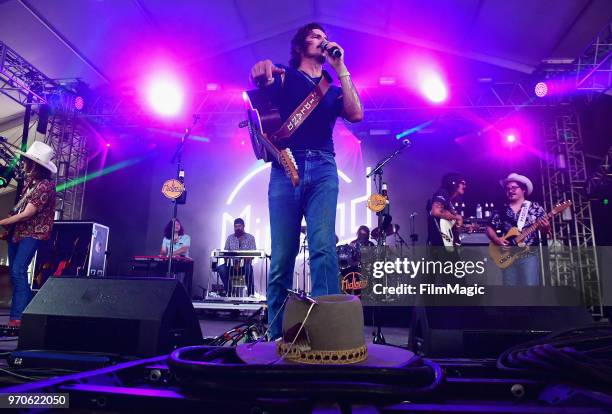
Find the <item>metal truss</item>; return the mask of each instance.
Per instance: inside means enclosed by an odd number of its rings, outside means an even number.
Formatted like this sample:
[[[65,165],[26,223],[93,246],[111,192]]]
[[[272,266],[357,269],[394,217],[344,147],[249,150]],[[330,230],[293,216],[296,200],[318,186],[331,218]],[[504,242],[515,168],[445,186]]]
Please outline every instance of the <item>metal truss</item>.
[[[574,59],[550,59],[544,60],[538,71],[544,79],[551,79],[555,83],[566,86],[573,85],[576,90],[595,93],[609,93],[612,87],[612,21],[601,30],[593,41],[585,50],[583,54]]]
[[[57,196],[56,209],[61,212],[61,220],[80,220],[82,216],[85,188],[85,177],[87,173],[87,154],[86,137],[83,131],[83,126],[74,107],[72,100],[68,95],[63,97],[50,122],[50,127],[45,141],[54,149],[54,161],[58,168],[56,179]]]
[[[55,83],[5,44],[0,41],[0,92],[22,106],[44,104],[47,102],[45,96],[48,91],[57,87]]]
[[[497,83],[487,82],[451,89],[449,102],[439,106],[428,104],[412,90],[404,85],[383,86],[379,85],[358,87],[365,112],[365,117],[360,127],[387,124],[401,125],[422,121],[428,117],[434,116],[446,119],[471,119],[465,116],[468,111],[482,119],[498,119],[506,116],[511,112],[525,108],[542,108],[550,106],[550,101],[537,98],[520,83]],[[194,93],[194,112],[200,115],[200,124],[208,126],[222,128],[234,128],[245,118],[245,109],[241,90],[225,90],[199,91]],[[99,97],[89,105],[85,116],[98,125],[113,127],[132,127],[153,126],[161,123],[145,111],[130,93],[120,96]]]
[[[568,107],[561,113],[557,113],[543,123],[544,151],[548,158],[541,159],[541,170],[545,209],[550,210],[556,204],[565,200],[572,200],[573,207],[554,217],[552,221],[553,239],[550,248],[551,285],[572,286],[579,288],[583,295],[583,299],[594,315],[603,315],[601,286],[596,248],[594,226],[590,202],[587,192],[587,182],[588,178],[583,150],[582,138],[578,115]]]
[[[594,41],[576,61],[576,88],[580,90],[586,90],[598,92],[605,92],[612,88],[612,22],[610,22],[598,35]]]

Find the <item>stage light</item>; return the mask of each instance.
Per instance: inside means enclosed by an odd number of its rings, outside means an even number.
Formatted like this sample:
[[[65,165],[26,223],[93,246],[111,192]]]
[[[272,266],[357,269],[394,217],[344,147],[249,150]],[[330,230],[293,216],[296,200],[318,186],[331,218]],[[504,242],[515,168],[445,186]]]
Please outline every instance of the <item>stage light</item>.
[[[111,143],[106,143],[106,147],[109,148],[111,147]]]
[[[545,97],[548,93],[548,87],[546,83],[544,82],[538,82],[535,86],[534,91],[536,96],[539,97]]]
[[[507,135],[506,136],[506,141],[511,144],[515,143],[517,139],[515,134],[509,134]]]
[[[434,103],[441,103],[447,99],[448,94],[446,86],[441,78],[439,74],[433,71],[428,71],[422,75],[420,81],[420,90],[423,95],[429,100]]]
[[[85,103],[84,98],[80,96],[77,96],[74,101],[74,105],[75,109],[79,111],[83,110]]]
[[[149,83],[147,90],[147,99],[149,104],[154,111],[160,115],[169,117],[177,115],[182,110],[184,94],[182,85],[170,75],[154,77]]]
[[[609,199],[607,198],[605,198],[602,200],[604,205],[609,205]]]

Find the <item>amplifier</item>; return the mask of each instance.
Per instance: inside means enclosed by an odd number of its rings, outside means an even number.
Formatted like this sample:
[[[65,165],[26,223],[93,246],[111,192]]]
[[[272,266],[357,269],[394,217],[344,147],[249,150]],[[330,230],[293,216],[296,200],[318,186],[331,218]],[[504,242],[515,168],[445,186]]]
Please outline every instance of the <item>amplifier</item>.
[[[38,290],[49,277],[73,276],[88,277],[104,277],[106,267],[106,252],[108,243],[109,227],[94,222],[80,221],[56,221],[53,226],[51,238],[40,244],[34,262],[34,270],[31,279],[31,286],[32,290]]]

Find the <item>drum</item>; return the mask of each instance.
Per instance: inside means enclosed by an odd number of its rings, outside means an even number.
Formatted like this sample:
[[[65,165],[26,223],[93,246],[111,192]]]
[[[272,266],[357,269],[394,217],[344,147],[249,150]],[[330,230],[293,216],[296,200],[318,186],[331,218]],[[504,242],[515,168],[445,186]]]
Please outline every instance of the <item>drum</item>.
[[[359,251],[355,248],[347,244],[337,247],[337,252],[339,267],[342,270],[351,267],[359,265]]]
[[[362,290],[366,288],[368,284],[367,279],[361,272],[361,266],[352,266],[345,269],[341,270],[340,275],[340,279],[341,291],[346,294],[355,295],[359,297],[361,296]]]

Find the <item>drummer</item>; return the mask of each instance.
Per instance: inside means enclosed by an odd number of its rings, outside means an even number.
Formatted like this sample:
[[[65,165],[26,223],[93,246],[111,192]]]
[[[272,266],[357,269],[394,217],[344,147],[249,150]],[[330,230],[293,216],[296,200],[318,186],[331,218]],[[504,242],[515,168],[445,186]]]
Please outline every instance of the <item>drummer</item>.
[[[357,238],[350,242],[350,246],[356,248],[359,252],[361,249],[361,247],[365,247],[374,246],[374,243],[370,239],[370,231],[368,227],[362,224],[358,229],[356,234]]]

